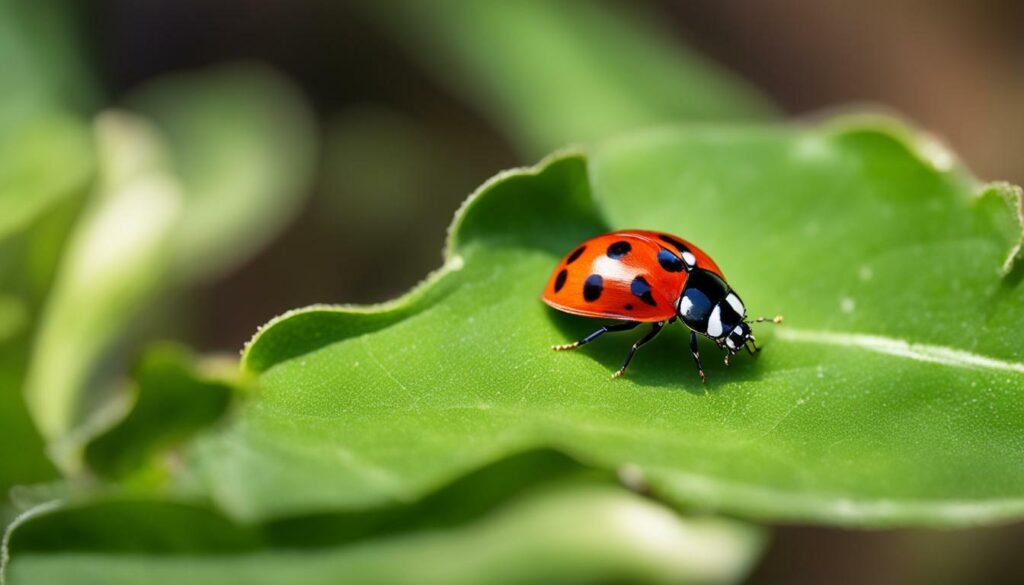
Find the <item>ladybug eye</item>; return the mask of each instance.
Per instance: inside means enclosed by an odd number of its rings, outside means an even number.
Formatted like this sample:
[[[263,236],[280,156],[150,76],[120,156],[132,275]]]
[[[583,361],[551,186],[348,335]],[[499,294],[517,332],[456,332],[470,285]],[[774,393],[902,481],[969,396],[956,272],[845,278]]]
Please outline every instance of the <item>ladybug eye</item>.
[[[744,343],[748,334],[747,327],[743,324],[739,324],[731,331],[728,337],[732,344],[738,347]]]

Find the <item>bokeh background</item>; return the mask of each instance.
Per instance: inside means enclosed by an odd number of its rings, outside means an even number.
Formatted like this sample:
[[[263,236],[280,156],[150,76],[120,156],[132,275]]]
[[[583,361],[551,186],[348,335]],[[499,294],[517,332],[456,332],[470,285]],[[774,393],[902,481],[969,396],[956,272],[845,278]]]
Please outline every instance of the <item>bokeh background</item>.
[[[369,303],[394,298],[439,266],[445,231],[454,210],[474,188],[499,170],[536,161],[564,138],[585,140],[618,127],[558,125],[559,106],[546,113],[544,105],[602,84],[584,77],[551,75],[559,63],[587,62],[588,45],[575,42],[573,11],[582,11],[595,27],[650,41],[650,53],[619,45],[615,34],[600,48],[613,80],[622,66],[644,70],[648,55],[656,77],[667,55],[749,95],[751,118],[778,116],[801,120],[866,105],[898,111],[945,142],[982,178],[1024,183],[1024,7],[1013,0],[846,2],[835,0],[521,3],[522,10],[490,2],[499,16],[482,9],[449,8],[473,3],[338,2],[321,0],[105,0],[39,9],[52,37],[65,43],[50,66],[66,108],[88,116],[105,107],[146,102],[144,88],[179,73],[213,76],[232,84],[227,62],[274,69],[290,98],[308,102],[310,118],[301,117],[316,145],[303,164],[294,206],[277,211],[275,236],[179,289],[138,333],[180,340],[203,352],[235,353],[261,323],[286,310],[314,303]],[[1024,529],[1018,527],[952,532],[903,531],[856,532],[807,527],[781,527],[751,583],[825,582],[1014,583],[1024,574]],[[675,110],[673,103],[658,103],[656,116],[632,115],[630,101],[667,102],[673,94],[643,96],[644,87],[617,87],[621,94],[591,96],[628,122],[643,125],[679,119],[728,118],[729,106]],[[512,67],[508,51],[518,42],[527,52],[566,51],[546,66],[539,56],[536,70]],[[515,31],[490,30],[501,13],[515,18]],[[479,29],[476,35],[462,34],[466,25]]]
[[[204,292],[200,347],[233,350],[251,335],[252,325],[286,309],[316,302],[371,302],[396,296],[438,266],[444,232],[454,210],[470,191],[500,169],[534,162],[542,153],[523,152],[503,129],[503,115],[474,86],[488,83],[461,72],[438,74],[438,67],[453,63],[441,49],[432,54],[418,38],[432,33],[381,20],[401,20],[402,5],[312,0],[106,1],[77,9],[85,47],[105,99],[116,103],[139,85],[170,72],[207,68],[226,61],[253,60],[272,65],[295,82],[314,107],[323,149],[306,209],[271,246]],[[1024,6],[1008,0],[984,0],[971,3],[916,0],[859,3],[783,0],[764,3],[702,1],[611,3],[615,15],[665,36],[683,54],[695,55],[751,84],[784,114],[798,119],[864,106],[898,111],[948,144],[980,178],[1024,183]],[[241,304],[237,293],[256,286],[264,293]],[[268,287],[267,275],[278,275],[276,286]],[[383,257],[389,260],[387,272],[379,269]]]

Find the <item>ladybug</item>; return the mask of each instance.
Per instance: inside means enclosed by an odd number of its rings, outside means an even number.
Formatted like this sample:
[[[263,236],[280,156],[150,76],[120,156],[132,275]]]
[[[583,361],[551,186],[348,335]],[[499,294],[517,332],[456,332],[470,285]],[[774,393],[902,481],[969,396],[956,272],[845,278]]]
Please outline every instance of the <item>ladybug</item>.
[[[605,333],[631,330],[645,323],[653,323],[653,329],[632,345],[620,369],[613,374],[613,378],[621,377],[639,348],[656,337],[666,325],[678,319],[690,329],[690,349],[702,381],[706,382],[698,351],[697,334],[707,336],[726,352],[725,365],[729,365],[732,356],[744,348],[751,354],[760,350],[752,333],[743,302],[727,283],[721,270],[710,256],[689,242],[671,234],[650,231],[624,230],[598,236],[584,242],[566,255],[554,270],[542,295],[542,301],[556,309],[570,314],[619,320],[623,322],[604,326],[577,342],[551,347],[557,351],[574,349],[593,341]],[[778,316],[770,321],[780,324],[782,317]],[[751,322],[762,322],[770,320],[762,317]]]

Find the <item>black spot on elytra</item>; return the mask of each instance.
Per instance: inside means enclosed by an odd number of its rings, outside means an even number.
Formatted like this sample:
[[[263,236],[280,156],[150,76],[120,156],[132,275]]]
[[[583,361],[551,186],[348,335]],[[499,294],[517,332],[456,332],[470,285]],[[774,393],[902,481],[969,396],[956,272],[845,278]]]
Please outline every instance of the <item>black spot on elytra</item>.
[[[652,294],[652,290],[650,285],[643,276],[636,276],[631,284],[631,293],[645,303],[651,306],[656,306],[656,302]]]
[[[624,309],[628,311],[632,311],[634,308],[635,307],[631,304],[625,304],[624,307]]]
[[[683,271],[685,267],[682,259],[677,256],[665,248],[661,248],[657,255],[657,259],[661,267],[668,272],[679,272]]]
[[[558,274],[555,280],[554,287],[554,292],[557,293],[562,289],[566,281],[567,277],[567,270],[563,269]]]
[[[680,241],[672,237],[662,234],[658,238],[667,243],[668,243],[674,247],[681,253],[690,251],[686,245]]]
[[[593,302],[599,299],[603,291],[603,278],[597,274],[592,274],[584,281],[583,293],[584,299],[588,302]]]
[[[607,250],[607,257],[614,259],[620,259],[630,252],[632,248],[628,242],[624,241],[619,241],[610,245]]]
[[[582,255],[586,248],[585,245],[578,248],[566,259],[565,264],[568,265],[572,263],[578,259]]]

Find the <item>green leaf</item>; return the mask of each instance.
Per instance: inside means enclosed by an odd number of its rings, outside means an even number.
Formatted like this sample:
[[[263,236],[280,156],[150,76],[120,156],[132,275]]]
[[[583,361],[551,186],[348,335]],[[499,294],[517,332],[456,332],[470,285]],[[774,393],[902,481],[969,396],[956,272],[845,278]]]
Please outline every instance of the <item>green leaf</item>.
[[[186,282],[230,269],[260,249],[293,217],[307,197],[316,148],[312,115],[307,104],[291,84],[274,71],[254,65],[228,65],[207,71],[163,77],[137,91],[127,101],[128,106],[149,116],[167,136],[175,171],[179,174],[185,197],[183,214],[173,242],[175,277]]]
[[[22,390],[34,325],[39,315],[43,297],[51,285],[59,251],[66,238],[67,226],[80,207],[93,166],[93,152],[87,127],[70,116],[52,111],[27,111],[4,97],[0,102],[0,444],[19,446],[0,457],[0,495],[15,483],[39,481],[52,477],[55,472],[45,456],[41,440],[30,419],[23,399]]]
[[[156,132],[142,120],[123,113],[107,113],[98,120],[97,136],[100,177],[99,190],[74,228],[41,320],[25,385],[26,402],[40,432],[49,443],[68,441],[72,430],[92,410],[86,399],[97,399],[96,393],[87,397],[86,386],[95,376],[97,364],[162,284],[170,261],[168,247],[182,208],[181,189],[167,170],[166,154]],[[68,470],[74,463],[58,444],[52,454]]]
[[[0,101],[0,444],[19,446],[0,457],[0,495],[15,483],[39,481],[52,477],[55,472],[45,456],[41,440],[30,419],[23,399],[22,390],[34,324],[39,315],[43,297],[51,285],[59,250],[66,238],[67,226],[78,209],[92,173],[93,155],[89,134],[85,126],[69,116],[53,112],[22,112],[19,116],[3,119],[11,111],[8,100]]]
[[[410,44],[414,56],[427,61],[435,75],[467,94],[471,102],[481,107],[522,150],[534,157],[573,142],[590,141],[657,124],[688,120],[750,120],[768,117],[773,108],[749,86],[680,46],[653,16],[634,9],[621,10],[606,2],[560,2],[556,0],[533,0],[509,2],[498,0],[446,0],[428,3],[410,1],[395,3],[366,3],[367,10],[381,26],[395,31],[397,39]]]
[[[147,583],[324,583],[348,582],[371,583],[503,583],[514,584],[567,582],[733,583],[747,573],[765,543],[762,533],[746,526],[712,518],[682,519],[663,506],[607,484],[576,482],[541,488],[515,498],[487,514],[451,526],[386,534],[347,545],[325,545],[307,549],[271,545],[273,530],[234,525],[203,510],[182,505],[139,502],[42,511],[13,531],[11,560],[7,576],[9,585],[29,584],[137,583],[143,574]],[[317,528],[331,530],[330,523],[319,523]]]
[[[135,403],[127,416],[86,445],[85,458],[91,470],[109,476],[122,477],[145,466],[158,456],[165,458],[194,434],[218,421],[228,409],[239,382],[226,374],[227,370],[237,368],[237,363],[230,360],[208,360],[201,362],[182,348],[172,345],[158,345],[146,351],[132,375]]]
[[[312,307],[276,318],[256,335],[243,357],[248,368],[261,374],[262,391],[234,425],[199,442],[192,459],[218,504],[240,518],[261,518],[320,508],[351,508],[412,499],[474,468],[528,448],[551,447],[597,467],[633,469],[660,496],[683,505],[776,521],[808,521],[855,525],[966,525],[1020,518],[1024,510],[1024,469],[1016,464],[1024,439],[1019,350],[1024,329],[1020,288],[1000,268],[1021,234],[1016,214],[996,194],[1020,195],[998,186],[975,198],[973,181],[931,142],[919,143],[892,121],[807,128],[773,126],[742,129],[672,128],[627,137],[594,147],[589,163],[580,155],[559,156],[534,169],[504,173],[482,187],[455,217],[445,267],[401,300],[374,307]],[[547,348],[589,333],[599,322],[558,314],[537,299],[558,258],[585,237],[603,231],[589,186],[611,226],[661,229],[688,237],[713,254],[753,313],[786,314],[786,325],[755,329],[765,348],[756,359],[743,356],[726,369],[713,345],[702,345],[710,385],[702,387],[689,357],[683,327],[677,326],[639,354],[625,379],[610,379],[632,338],[608,338],[568,355]]]
[[[20,391],[26,356],[24,349],[27,344],[23,336],[0,343],[0,440],[4,446],[3,455],[0,459],[0,524],[3,524],[2,504],[10,487],[20,483],[50,480],[57,474],[52,464],[46,459],[43,443],[28,414]]]
[[[65,472],[78,470],[81,442],[119,414],[117,366],[126,336],[135,329],[143,312],[156,306],[178,287],[228,268],[250,255],[284,224],[302,200],[311,165],[313,145],[308,109],[287,83],[269,71],[254,67],[231,67],[202,74],[163,79],[141,90],[128,103],[151,114],[158,123],[124,113],[104,115],[99,126],[101,185],[68,246],[53,293],[49,296],[26,385],[27,402],[37,424]]]
[[[0,244],[20,231],[25,229],[60,202],[84,193],[86,181],[91,177],[93,159],[92,146],[87,126],[73,117],[56,112],[36,113],[19,113],[18,117],[5,120],[0,117]],[[5,107],[0,102],[0,111]]]

